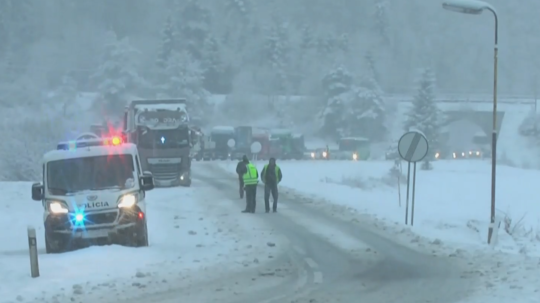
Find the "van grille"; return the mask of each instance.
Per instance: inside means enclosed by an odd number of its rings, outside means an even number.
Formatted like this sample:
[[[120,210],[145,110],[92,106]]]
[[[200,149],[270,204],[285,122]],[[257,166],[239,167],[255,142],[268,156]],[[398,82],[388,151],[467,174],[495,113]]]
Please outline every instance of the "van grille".
[[[96,213],[86,213],[85,216],[85,225],[90,225],[109,224],[114,223],[117,218],[118,214],[117,210],[112,212]]]

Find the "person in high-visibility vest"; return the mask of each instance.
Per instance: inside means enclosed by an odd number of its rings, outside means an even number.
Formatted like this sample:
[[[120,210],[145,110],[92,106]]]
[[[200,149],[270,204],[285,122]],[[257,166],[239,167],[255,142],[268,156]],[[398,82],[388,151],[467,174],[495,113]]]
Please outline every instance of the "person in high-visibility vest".
[[[261,173],[261,179],[265,186],[265,190],[264,195],[266,212],[269,213],[270,209],[269,201],[270,197],[270,194],[272,194],[273,202],[273,213],[277,212],[278,192],[278,185],[282,179],[282,172],[280,168],[276,163],[276,158],[270,158],[269,163],[265,165]]]
[[[248,161],[246,164],[246,170],[243,176],[243,181],[245,190],[246,202],[246,209],[242,213],[255,213],[256,203],[256,195],[259,176],[257,168],[253,164]],[[247,159],[247,157],[244,158]]]

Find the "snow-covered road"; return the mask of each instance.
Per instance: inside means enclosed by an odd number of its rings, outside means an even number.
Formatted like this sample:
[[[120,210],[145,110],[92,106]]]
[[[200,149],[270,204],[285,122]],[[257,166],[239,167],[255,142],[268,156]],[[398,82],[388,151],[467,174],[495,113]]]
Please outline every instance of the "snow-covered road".
[[[512,298],[519,298],[518,303],[539,302],[537,276],[540,264],[533,254],[509,254],[507,250],[489,250],[478,243],[470,244],[472,237],[466,233],[459,238],[444,230],[438,233],[422,229],[432,227],[435,219],[444,227],[450,219],[450,229],[463,230],[458,224],[463,219],[455,213],[447,213],[447,218],[437,214],[453,209],[445,201],[446,196],[459,197],[451,188],[475,189],[466,182],[481,177],[475,165],[466,165],[467,172],[456,171],[460,167],[439,168],[430,179],[420,176],[423,186],[439,192],[441,212],[422,203],[418,215],[418,227],[410,229],[392,218],[403,218],[396,215],[395,194],[390,187],[378,187],[385,172],[375,172],[378,166],[388,168],[387,164],[362,162],[364,172],[382,175],[368,180],[368,187],[355,188],[351,183],[339,184],[337,178],[348,179],[348,170],[356,168],[348,163],[281,162],[286,180],[281,191],[278,214],[265,214],[260,189],[256,214],[241,214],[245,202],[239,199],[233,162],[195,163],[193,169],[195,179],[192,188],[156,189],[148,194],[148,216],[150,247],[137,249],[114,246],[94,247],[60,255],[40,255],[41,278],[29,279],[26,233],[28,223],[41,228],[41,205],[29,199],[30,183],[0,183],[0,231],[0,294],[0,303],[23,302],[142,303],[153,302],[168,303],[185,302],[258,303],[357,302],[358,298],[376,302],[450,302],[455,303],[506,302]],[[455,183],[442,195],[443,187],[436,188],[442,177]],[[475,206],[466,214],[475,217]],[[501,245],[509,244],[508,239],[501,238]],[[426,198],[427,190],[419,198],[419,202]],[[520,210],[526,210],[525,204],[517,204]]]
[[[254,218],[237,219],[237,202],[221,198],[218,192],[196,180],[191,188],[157,189],[148,193],[148,223],[150,247],[137,249],[117,246],[94,247],[57,255],[44,254],[43,231],[41,216],[41,204],[30,199],[30,183],[0,182],[0,258],[0,302],[105,302],[107,298],[115,302],[186,287],[203,281],[218,280],[252,268],[266,268],[281,269],[290,261],[282,256],[287,244],[282,237]],[[38,232],[38,242],[41,277],[34,279],[30,278],[28,250],[26,231],[28,225],[34,225]],[[290,276],[283,268],[281,276]],[[183,292],[186,297],[190,292]]]

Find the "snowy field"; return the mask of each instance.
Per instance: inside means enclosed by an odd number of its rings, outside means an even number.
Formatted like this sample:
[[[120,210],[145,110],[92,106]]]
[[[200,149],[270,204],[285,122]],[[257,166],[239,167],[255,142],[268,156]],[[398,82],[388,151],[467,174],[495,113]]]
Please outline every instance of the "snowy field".
[[[478,299],[466,302],[484,302],[488,297],[491,302],[540,302],[540,261],[540,208],[537,198],[537,191],[540,172],[499,166],[497,189],[497,214],[502,226],[498,229],[498,241],[494,248],[486,244],[490,212],[490,162],[465,160],[461,161],[441,161],[434,163],[434,169],[430,171],[418,170],[414,222],[414,227],[404,226],[406,187],[404,182],[401,187],[401,207],[399,203],[397,179],[388,175],[393,163],[388,161],[371,162],[319,161],[277,161],[283,171],[282,192],[297,198],[298,203],[306,202],[330,213],[334,216],[360,224],[368,223],[385,235],[410,246],[439,255],[462,258],[475,268],[469,275],[480,275],[485,281],[484,288],[479,289]],[[220,166],[233,174],[236,162],[218,162]],[[287,215],[287,204],[279,205],[283,215]],[[261,169],[265,162],[258,162],[257,166]],[[405,162],[402,173],[407,174]]]
[[[280,255],[284,245],[282,239],[254,218],[235,219],[236,211],[230,213],[238,207],[235,203],[219,197],[215,191],[195,181],[191,188],[157,189],[148,193],[148,223],[150,247],[142,248],[131,248],[116,246],[93,247],[56,255],[46,255],[44,249],[41,203],[30,200],[30,183],[0,182],[0,268],[0,302],[101,302],[105,295],[115,294],[119,300],[162,291],[217,277],[222,273],[229,273],[262,265]],[[26,231],[29,224],[35,226],[38,233],[39,260],[41,277],[34,279],[30,278],[30,272]],[[269,248],[267,242],[277,244]]]

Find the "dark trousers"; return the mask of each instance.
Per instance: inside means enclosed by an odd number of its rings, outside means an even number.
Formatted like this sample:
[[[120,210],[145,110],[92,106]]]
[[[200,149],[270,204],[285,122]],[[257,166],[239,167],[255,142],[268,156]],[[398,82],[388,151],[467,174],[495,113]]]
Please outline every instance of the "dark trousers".
[[[256,198],[257,186],[258,185],[255,184],[251,185],[247,185],[245,186],[246,196],[246,211],[254,213],[256,208]]]
[[[242,199],[244,196],[244,184],[243,177],[241,176],[239,176],[239,190],[240,198]]]
[[[278,196],[278,191],[277,184],[265,184],[265,190],[264,195],[266,212],[270,210],[269,199],[270,201],[270,194],[272,195],[273,201],[273,208],[274,212],[277,208]]]

